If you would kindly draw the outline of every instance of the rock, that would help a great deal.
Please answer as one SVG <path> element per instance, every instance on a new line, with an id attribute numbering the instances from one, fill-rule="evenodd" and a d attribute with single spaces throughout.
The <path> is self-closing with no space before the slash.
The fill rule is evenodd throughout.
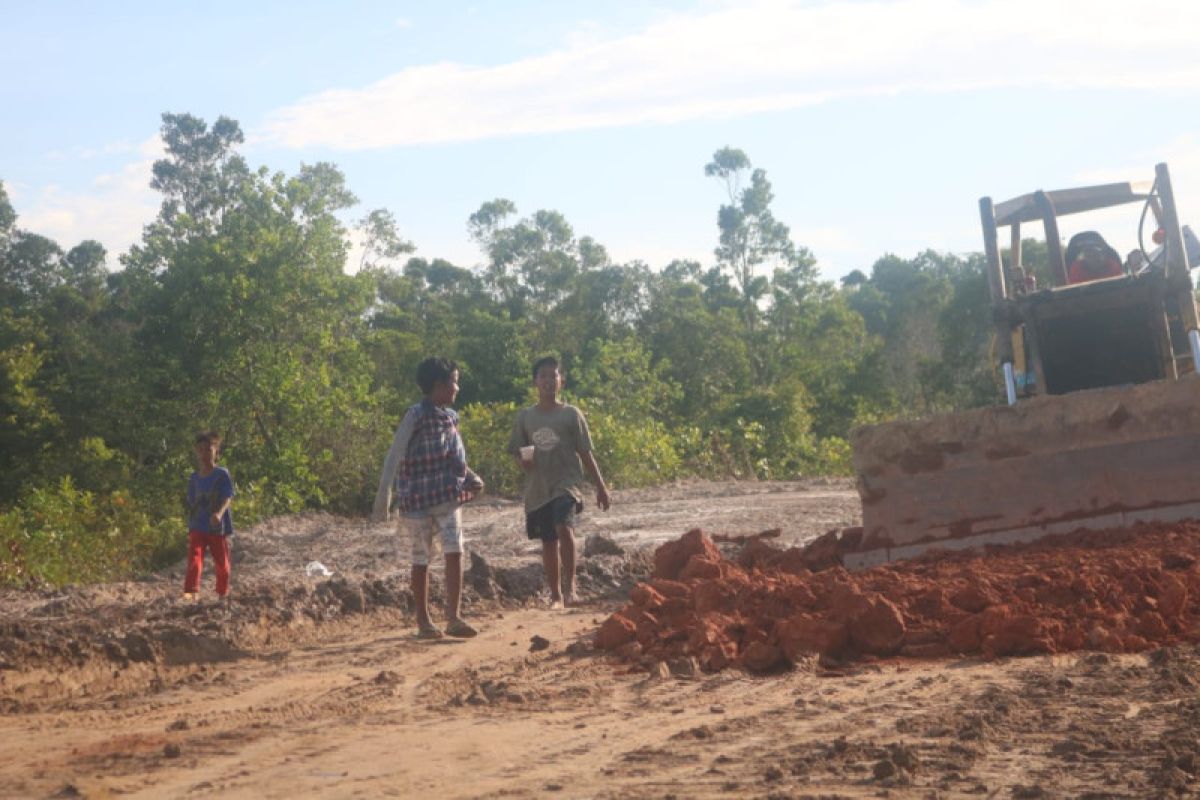
<path id="1" fill-rule="evenodd" d="M 595 645 L 598 649 L 609 650 L 616 650 L 629 643 L 634 641 L 637 629 L 635 623 L 618 612 L 611 615 L 600 627 L 595 636 Z"/>
<path id="2" fill-rule="evenodd" d="M 1176 577 L 1172 575 L 1163 575 L 1158 596 L 1158 610 L 1164 619 L 1173 619 L 1181 615 L 1187 605 L 1188 599 L 1188 587 Z"/>
<path id="3" fill-rule="evenodd" d="M 377 685 L 392 686 L 403 682 L 405 677 L 391 670 L 382 670 L 372 679 L 372 683 Z"/>
<path id="4" fill-rule="evenodd" d="M 783 654 L 778 647 L 763 641 L 757 641 L 750 644 L 741 655 L 740 661 L 747 669 L 757 672 L 763 672 L 768 671 L 780 665 L 783 661 Z"/>
<path id="5" fill-rule="evenodd" d="M 681 572 L 693 556 L 700 555 L 715 563 L 720 563 L 721 555 L 718 549 L 698 527 L 689 531 L 677 540 L 664 543 L 655 551 L 653 578 L 678 579 Z"/>
<path id="6" fill-rule="evenodd" d="M 878 596 L 869 600 L 867 609 L 851 620 L 848 626 L 851 642 L 864 653 L 879 655 L 889 655 L 897 651 L 903 643 L 906 631 L 905 623 L 901 613 L 894 603 L 884 597 Z"/>
<path id="7" fill-rule="evenodd" d="M 544 584 L 543 565 L 539 562 L 527 564 L 521 567 L 505 568 L 493 567 L 493 573 L 495 582 L 500 592 L 513 599 L 523 600 L 535 597 L 542 591 Z"/>
<path id="8" fill-rule="evenodd" d="M 498 587 L 495 580 L 495 573 L 490 564 L 481 556 L 473 551 L 469 551 L 470 566 L 464 573 L 464 582 L 473 589 L 481 598 L 494 599 L 498 593 Z"/>
<path id="9" fill-rule="evenodd" d="M 846 647 L 849 637 L 846 627 L 843 623 L 806 614 L 798 614 L 789 618 L 776 628 L 777 638 L 785 656 L 791 663 L 796 663 L 809 654 L 825 655 L 837 655 Z"/>
<path id="10" fill-rule="evenodd" d="M 697 554 L 691 556 L 679 574 L 680 580 L 715 580 L 721 577 L 720 558 L 714 559 L 704 554 Z"/>
<path id="11" fill-rule="evenodd" d="M 949 602 L 957 608 L 972 614 L 981 612 L 998 601 L 995 593 L 977 584 L 972 583 L 950 595 Z"/>
<path id="12" fill-rule="evenodd" d="M 666 579 L 651 580 L 649 585 L 664 597 L 669 598 L 676 598 L 687 599 L 691 597 L 692 593 L 692 589 L 686 584 L 679 581 Z"/>
<path id="13" fill-rule="evenodd" d="M 586 538 L 584 545 L 584 556 L 588 558 L 597 556 L 610 555 L 620 556 L 625 552 L 623 548 L 610 538 L 600 534 L 592 534 Z"/>
<path id="14" fill-rule="evenodd" d="M 573 658 L 583 657 L 590 654 L 593 650 L 593 645 L 587 641 L 583 640 L 578 640 L 566 646 L 565 652 Z"/>
<path id="15" fill-rule="evenodd" d="M 640 608 L 652 611 L 661 606 L 666 599 L 663 595 L 650 585 L 644 583 L 640 583 L 630 591 L 630 602 Z"/>
<path id="16" fill-rule="evenodd" d="M 872 771 L 876 780 L 882 781 L 895 776 L 898 772 L 898 768 L 890 759 L 884 758 L 877 762 L 874 766 Z"/>
<path id="17" fill-rule="evenodd" d="M 536 652 L 548 649 L 550 646 L 550 641 L 547 639 L 539 635 L 534 635 L 530 640 L 529 652 Z"/>
<path id="18" fill-rule="evenodd" d="M 671 674 L 680 678 L 695 678 L 700 676 L 700 668 L 699 663 L 695 657 L 691 656 L 684 656 L 672 659 L 668 663 Z"/>
<path id="19" fill-rule="evenodd" d="M 163 749 L 163 755 L 167 758 L 178 758 L 181 754 L 181 748 L 179 744 L 175 743 L 167 743 Z"/>

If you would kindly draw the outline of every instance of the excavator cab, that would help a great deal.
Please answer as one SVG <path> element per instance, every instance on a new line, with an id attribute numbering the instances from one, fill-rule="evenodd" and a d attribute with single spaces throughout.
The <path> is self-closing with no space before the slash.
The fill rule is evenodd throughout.
<path id="1" fill-rule="evenodd" d="M 1028 194 L 996 204 L 984 197 L 980 205 L 998 363 L 1007 403 L 924 419 L 865 426 L 852 432 L 851 445 L 863 512 L 863 528 L 838 544 L 845 566 L 860 568 L 937 551 L 1030 541 L 1053 534 L 1127 527 L 1140 522 L 1200 519 L 1200 376 L 1200 334 L 1184 232 L 1180 225 L 1167 166 L 1159 163 L 1149 185 L 1115 184 Z M 1072 284 L 1058 229 L 1059 217 L 1125 204 L 1139 204 L 1154 216 L 1163 245 L 1153 254 L 1140 247 L 1114 276 Z M 1021 262 L 1021 225 L 1040 221 L 1045 229 L 1052 285 L 1039 289 Z M 1006 227 L 1010 235 L 1009 260 L 1003 262 L 998 233 Z"/>
<path id="2" fill-rule="evenodd" d="M 1044 394 L 1058 395 L 1089 389 L 1171 379 L 1195 370 L 1196 360 L 1189 332 L 1198 329 L 1184 231 L 1179 225 L 1167 165 L 1159 164 L 1153 182 L 1111 184 L 1047 192 L 1039 191 L 996 204 L 986 197 L 979 201 L 994 318 L 1008 401 Z M 1132 203 L 1142 207 L 1138 233 L 1139 249 L 1133 252 L 1118 275 L 1085 282 L 1070 281 L 1069 262 L 1059 235 L 1060 217 Z M 1021 260 L 1022 223 L 1040 222 L 1045 233 L 1052 285 L 1039 291 Z M 1157 237 L 1166 244 L 1153 254 L 1145 252 L 1142 234 L 1148 211 L 1153 213 Z M 1009 260 L 1002 263 L 997 233 L 1006 226 L 1010 234 Z"/>

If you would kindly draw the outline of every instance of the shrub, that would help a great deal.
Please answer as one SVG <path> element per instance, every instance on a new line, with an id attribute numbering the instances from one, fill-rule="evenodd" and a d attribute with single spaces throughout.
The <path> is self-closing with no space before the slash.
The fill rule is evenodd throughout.
<path id="1" fill-rule="evenodd" d="M 521 492 L 522 473 L 506 450 L 507 444 L 518 409 L 518 404 L 510 402 L 494 404 L 471 404 L 462 409 L 460 416 L 460 430 L 471 469 L 480 475 L 487 485 L 486 491 L 491 494 L 512 497 Z"/>
<path id="2" fill-rule="evenodd" d="M 14 507 L 0 513 L 0 583 L 20 586 L 102 581 L 125 577 L 182 555 L 184 546 L 180 523 L 155 517 L 126 491 L 121 490 L 100 494 L 78 489 L 70 477 L 65 477 L 57 485 L 32 490 Z"/>

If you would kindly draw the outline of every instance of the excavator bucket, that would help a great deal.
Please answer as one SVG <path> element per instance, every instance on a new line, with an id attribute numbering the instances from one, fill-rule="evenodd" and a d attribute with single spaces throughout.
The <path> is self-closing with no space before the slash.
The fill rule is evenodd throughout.
<path id="1" fill-rule="evenodd" d="M 1200 519 L 1200 331 L 1184 234 L 1178 221 L 1167 165 L 1158 164 L 1148 191 L 1123 183 L 1035 193 L 994 205 L 989 197 L 980 201 L 996 346 L 1008 404 L 925 419 L 864 427 L 852 432 L 851 443 L 863 513 L 863 531 L 837 544 L 844 566 L 860 568 L 944 549 L 1022 542 L 1079 529 L 1110 529 L 1143 521 Z M 1063 249 L 1058 232 L 1058 216 L 1136 202 L 1153 211 L 1162 247 L 1151 254 L 1135 251 L 1123 266 L 1097 232 L 1075 236 L 1089 244 Z M 1040 290 L 1020 264 L 1020 224 L 1042 218 L 1054 285 Z M 997 230 L 1002 224 L 1012 227 L 1008 263 L 1002 263 Z"/>
<path id="2" fill-rule="evenodd" d="M 1200 375 L 1180 379 L 1038 397 L 1010 407 L 982 408 L 920 421 L 883 424 L 858 429 L 851 440 L 863 512 L 863 536 L 857 551 L 842 555 L 847 568 L 863 568 L 893 560 L 916 557 L 934 548 L 953 550 L 992 544 L 1009 544 L 1082 529 L 1122 528 L 1137 522 L 1200 519 Z"/>

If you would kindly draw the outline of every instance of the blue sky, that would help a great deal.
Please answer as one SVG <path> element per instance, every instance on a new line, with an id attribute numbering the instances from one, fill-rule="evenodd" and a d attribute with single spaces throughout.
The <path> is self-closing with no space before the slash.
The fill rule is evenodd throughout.
<path id="1" fill-rule="evenodd" d="M 0 1 L 0 108 L 0 173 L 23 226 L 69 246 L 90 237 L 106 244 L 112 266 L 158 209 L 158 199 L 148 186 L 162 111 L 188 112 L 211 121 L 223 113 L 242 123 L 249 163 L 289 172 L 320 159 L 339 164 L 362 203 L 346 219 L 388 207 L 420 254 L 471 266 L 481 257 L 466 235 L 466 219 L 483 201 L 507 196 L 523 215 L 545 207 L 563 212 L 578 234 L 594 236 L 618 262 L 640 259 L 657 268 L 677 257 L 711 262 L 722 190 L 702 169 L 717 147 L 742 148 L 774 184 L 776 216 L 791 227 L 795 241 L 812 248 L 827 278 L 868 266 L 883 253 L 979 250 L 977 199 L 988 193 L 998 200 L 1031 190 L 1151 177 L 1154 162 L 1169 161 L 1184 221 L 1200 221 L 1200 63 L 1195 55 L 1200 3 L 1176 1 L 1133 3 L 1115 0 L 904 0 L 431 3 L 396 2 L 103 3 Z M 1121 251 L 1133 244 L 1136 209 L 1093 221 Z M 1064 236 L 1084 224 L 1069 217 Z"/>

